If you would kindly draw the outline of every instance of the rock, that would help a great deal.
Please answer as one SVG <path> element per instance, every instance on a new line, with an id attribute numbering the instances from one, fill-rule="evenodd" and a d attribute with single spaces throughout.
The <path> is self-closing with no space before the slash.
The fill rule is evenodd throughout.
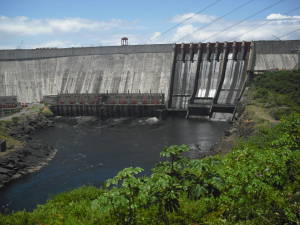
<path id="1" fill-rule="evenodd" d="M 22 174 L 18 173 L 14 175 L 10 178 L 12 179 L 16 179 L 22 176 Z"/>
<path id="2" fill-rule="evenodd" d="M 15 164 L 11 163 L 8 164 L 2 167 L 7 169 L 9 170 L 12 170 L 16 168 Z M 0 171 L 0 173 L 1 173 L 1 172 Z"/>
<path id="3" fill-rule="evenodd" d="M 225 130 L 224 135 L 226 136 L 230 136 L 231 135 L 231 131 L 229 130 Z"/>
<path id="4" fill-rule="evenodd" d="M 53 122 L 47 118 L 42 115 L 38 114 L 33 114 L 29 115 L 23 116 L 18 120 L 16 120 L 12 123 L 7 125 L 8 132 L 12 137 L 27 143 L 22 149 L 16 149 L 13 151 L 8 151 L 8 154 L 4 155 L 0 158 L 0 189 L 6 183 L 13 179 L 16 179 L 27 173 L 35 171 L 46 165 L 49 160 L 53 158 L 56 152 L 53 148 L 47 145 L 41 143 L 35 140 L 33 141 L 31 137 L 32 133 L 42 128 L 52 126 Z"/>
<path id="5" fill-rule="evenodd" d="M 30 149 L 24 148 L 26 149 L 23 149 L 22 153 L 24 157 L 25 155 L 25 157 L 32 154 L 30 150 Z"/>
<path id="6" fill-rule="evenodd" d="M 198 144 L 192 144 L 188 147 L 190 147 L 190 149 L 189 151 L 184 153 L 184 155 L 192 159 L 198 158 L 202 158 L 211 155 L 215 154 L 214 153 L 211 148 L 213 147 L 208 143 L 203 141 L 204 142 L 202 142 Z"/>
<path id="7" fill-rule="evenodd" d="M 237 133 L 238 131 L 239 130 L 235 127 L 233 127 L 230 129 L 230 133 L 233 134 Z"/>
<path id="8" fill-rule="evenodd" d="M 156 117 L 151 117 L 147 119 L 146 120 L 145 122 L 150 125 L 157 124 L 160 120 Z"/>
<path id="9" fill-rule="evenodd" d="M 9 181 L 10 177 L 9 175 L 5 174 L 0 174 L 0 184 L 4 184 L 5 183 Z M 1 189 L 1 185 L 0 186 Z"/>
<path id="10" fill-rule="evenodd" d="M 34 143 L 30 144 L 30 147 L 33 149 L 37 150 L 42 148 L 42 145 L 38 143 Z"/>
<path id="11" fill-rule="evenodd" d="M 11 170 L 5 168 L 1 168 L 0 166 L 0 174 L 8 174 Z"/>
<path id="12" fill-rule="evenodd" d="M 8 156 L 8 158 L 10 163 L 13 163 L 19 160 L 20 155 L 19 154 L 21 153 L 15 153 Z"/>

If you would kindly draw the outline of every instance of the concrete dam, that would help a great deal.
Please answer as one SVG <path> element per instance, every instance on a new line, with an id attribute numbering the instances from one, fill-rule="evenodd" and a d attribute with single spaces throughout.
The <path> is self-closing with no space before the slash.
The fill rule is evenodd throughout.
<path id="1" fill-rule="evenodd" d="M 215 112 L 233 112 L 235 106 L 242 94 L 247 80 L 251 74 L 269 70 L 295 70 L 300 68 L 300 40 L 293 41 L 264 41 L 242 42 L 208 43 L 142 45 L 122 46 L 92 47 L 55 49 L 57 48 L 32 49 L 0 50 L 0 96 L 17 96 L 20 103 L 40 102 L 46 95 L 71 94 L 130 93 L 148 93 L 163 94 L 166 107 L 170 110 L 186 112 L 191 115 L 210 115 Z"/>

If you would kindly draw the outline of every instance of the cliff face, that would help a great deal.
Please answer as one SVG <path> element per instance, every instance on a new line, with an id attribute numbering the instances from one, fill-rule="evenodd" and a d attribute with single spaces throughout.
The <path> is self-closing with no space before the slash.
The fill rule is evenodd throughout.
<path id="1" fill-rule="evenodd" d="M 33 102 L 40 101 L 43 95 L 52 95 L 60 93 L 86 93 L 121 92 L 151 92 L 162 92 L 167 96 L 172 58 L 172 52 L 163 52 L 161 53 L 143 53 L 121 54 L 92 55 L 84 56 L 70 56 L 66 57 L 20 60 L 0 61 L 0 96 L 11 95 L 17 95 L 20 102 Z"/>

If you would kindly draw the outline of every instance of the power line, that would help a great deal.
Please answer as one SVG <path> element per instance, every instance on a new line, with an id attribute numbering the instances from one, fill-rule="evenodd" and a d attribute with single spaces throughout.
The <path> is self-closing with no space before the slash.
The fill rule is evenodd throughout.
<path id="1" fill-rule="evenodd" d="M 162 32 L 161 31 L 160 37 L 169 32 L 175 28 L 188 21 L 193 18 L 197 15 L 201 13 L 215 5 L 221 1 L 223 0 L 216 0 L 216 1 L 212 3 L 200 10 L 194 13 L 193 14 L 193 15 L 176 24 L 172 26 L 166 30 Z"/>
<path id="2" fill-rule="evenodd" d="M 235 37 L 230 40 L 234 40 L 239 37 L 244 35 L 257 29 L 269 23 L 271 21 L 265 21 L 265 22 L 255 27 L 255 28 L 243 33 L 244 34 Z M 300 7 L 300 6 L 297 7 L 292 9 L 284 13 L 284 14 L 288 14 L 299 9 Z"/>
<path id="3" fill-rule="evenodd" d="M 280 40 L 280 38 L 275 35 L 272 35 L 275 39 Z"/>
<path id="4" fill-rule="evenodd" d="M 276 2 L 256 12 L 236 23 L 218 32 L 214 33 L 214 34 L 209 36 L 205 41 L 204 39 L 204 42 L 208 41 L 211 37 L 216 36 L 217 36 L 225 31 L 226 31 L 240 24 L 257 15 L 275 6 L 276 5 L 277 5 L 283 1 L 285 0 L 280 0 Z"/>
<path id="5" fill-rule="evenodd" d="M 255 0 L 251 0 L 247 1 L 248 2 L 242 4 L 230 11 L 226 13 L 220 17 L 217 18 L 210 23 L 200 27 L 201 28 L 197 28 L 197 30 L 203 29 L 209 26 L 223 18 L 231 14 L 237 10 L 245 6 L 254 1 Z M 183 40 L 183 39 L 189 35 L 188 33 L 187 35 L 186 35 L 178 40 L 179 41 Z"/>
<path id="6" fill-rule="evenodd" d="M 300 30 L 300 28 L 298 28 L 284 35 L 279 37 L 280 39 L 287 36 L 291 35 L 291 34 L 296 32 Z"/>
<path id="7" fill-rule="evenodd" d="M 228 27 L 227 27 L 221 31 L 217 32 L 210 36 L 205 40 L 202 42 L 205 42 L 211 38 L 211 37 L 216 36 L 217 36 L 225 31 L 230 29 L 237 25 L 238 25 L 255 16 L 275 6 L 276 5 L 277 5 L 283 1 L 285 0 L 280 0 L 276 2 L 256 12 L 245 18 L 237 23 L 234 24 Z M 195 30 L 197 31 L 200 29 Z"/>

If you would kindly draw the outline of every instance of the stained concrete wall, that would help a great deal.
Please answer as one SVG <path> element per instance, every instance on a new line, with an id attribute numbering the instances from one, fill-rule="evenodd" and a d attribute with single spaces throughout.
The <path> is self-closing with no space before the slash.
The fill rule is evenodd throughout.
<path id="1" fill-rule="evenodd" d="M 43 95 L 54 95 L 60 93 L 76 93 L 133 92 L 161 92 L 168 96 L 168 91 L 170 72 L 173 56 L 173 45 L 150 45 L 148 46 L 130 46 L 108 47 L 60 49 L 40 50 L 12 50 L 0 51 L 0 96 L 17 95 L 20 102 L 33 102 L 40 101 Z M 68 57 L 63 57 L 64 53 Z M 49 55 L 54 56 L 49 59 Z"/>
<path id="2" fill-rule="evenodd" d="M 217 47 L 213 44 L 209 47 L 205 44 L 202 48 L 202 54 L 199 49 L 194 53 L 193 60 L 188 52 L 184 53 L 180 50 L 176 57 L 174 77 L 175 77 L 174 82 L 172 104 L 172 108 L 183 109 L 187 109 L 189 100 L 193 92 L 197 70 L 197 59 L 201 60 L 200 61 L 197 92 L 195 97 L 202 98 L 214 98 L 221 78 L 222 69 L 222 65 L 225 60 L 224 57 L 224 48 L 219 42 L 219 47 Z M 240 93 L 247 76 L 246 72 L 248 64 L 249 54 L 249 42 L 247 43 L 247 47 L 241 47 L 242 43 L 238 42 L 235 50 L 233 50 L 232 43 L 228 43 L 228 49 L 229 53 L 226 57 L 226 67 L 224 81 L 221 87 L 220 94 L 217 103 L 220 104 L 235 104 Z M 233 51 L 237 51 L 234 57 Z"/>
<path id="3" fill-rule="evenodd" d="M 5 50 L 0 50 L 0 60 L 8 61 L 9 60 L 22 60 L 37 59 L 57 57 L 77 56 L 96 55 L 119 54 L 147 53 L 166 53 L 171 52 L 173 48 L 173 44 L 157 44 L 155 45 L 138 45 L 116 46 L 90 47 L 72 48 L 47 48 L 27 49 Z"/>
<path id="4" fill-rule="evenodd" d="M 61 93 L 79 93 L 128 92 L 161 92 L 169 97 L 170 79 L 174 53 L 174 45 L 169 44 L 161 45 L 145 45 L 77 48 L 50 49 L 0 50 L 0 96 L 17 95 L 20 102 L 33 102 L 40 101 L 43 95 L 55 95 Z M 239 80 L 245 80 L 245 68 L 252 70 L 288 69 L 292 70 L 300 68 L 299 56 L 300 40 L 294 41 L 255 41 L 254 46 L 254 56 L 249 66 L 240 61 L 229 60 L 223 89 L 234 89 L 241 86 Z M 219 77 L 220 62 L 203 60 L 200 70 L 200 82 L 197 97 L 213 97 Z M 196 65 L 195 61 L 191 61 L 187 58 L 185 63 L 181 62 L 176 64 L 175 73 L 174 94 L 185 94 L 190 95 L 194 86 Z M 222 90 L 220 98 L 225 102 L 231 102 L 234 96 L 229 95 L 226 90 Z M 177 108 L 186 108 L 188 97 L 174 101 Z"/>
<path id="5" fill-rule="evenodd" d="M 287 41 L 255 41 L 254 44 L 255 57 L 254 58 L 254 70 L 270 70 L 274 69 L 285 70 L 293 70 L 300 69 L 300 56 L 299 58 L 300 50 L 300 40 L 289 40 Z"/>

